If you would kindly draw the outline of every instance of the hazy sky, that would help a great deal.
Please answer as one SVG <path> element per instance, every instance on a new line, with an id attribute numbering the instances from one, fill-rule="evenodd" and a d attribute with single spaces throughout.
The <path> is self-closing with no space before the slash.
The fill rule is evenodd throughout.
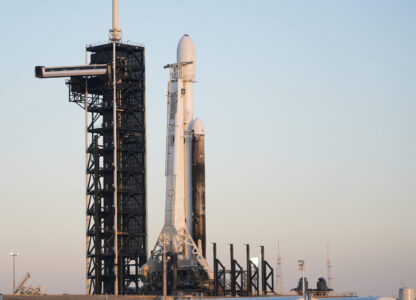
<path id="1" fill-rule="evenodd" d="M 258 245 L 265 244 L 267 260 L 275 266 L 278 239 L 281 244 L 284 289 L 296 287 L 298 278 L 297 259 L 305 259 L 309 285 L 315 288 L 318 277 L 326 275 L 326 244 L 331 244 L 335 291 L 355 291 L 363 295 L 396 295 L 401 281 L 416 288 L 415 196 L 416 178 L 416 91 L 416 1 L 195 1 L 185 0 L 163 1 L 144 1 L 120 0 L 120 23 L 124 41 L 141 42 L 146 46 L 149 252 L 163 225 L 165 184 L 164 178 L 167 71 L 162 68 L 165 64 L 175 62 L 177 42 L 184 33 L 190 34 L 196 46 L 197 68 L 195 91 L 195 114 L 203 120 L 206 129 L 207 231 L 211 266 L 211 242 L 218 242 L 220 259 L 229 265 L 228 244 L 233 241 L 238 260 L 244 261 L 244 243 L 251 243 L 253 256 L 258 255 Z M 12 285 L 12 262 L 9 251 L 18 251 L 17 280 L 31 271 L 31 283 L 49 287 L 48 293 L 85 293 L 84 113 L 81 109 L 68 101 L 68 91 L 63 79 L 38 80 L 33 76 L 35 64 L 48 66 L 84 64 L 85 44 L 107 40 L 111 21 L 111 0 L 49 0 L 4 1 L 0 13 L 1 58 L 0 85 L 1 114 L 0 123 L 1 190 L 0 211 L 0 293 L 10 293 Z"/>

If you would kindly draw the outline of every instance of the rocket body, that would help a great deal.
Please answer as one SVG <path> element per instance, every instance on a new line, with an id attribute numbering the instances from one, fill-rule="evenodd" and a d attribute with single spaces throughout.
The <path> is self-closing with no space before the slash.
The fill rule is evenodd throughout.
<path id="1" fill-rule="evenodd" d="M 179 231 L 185 228 L 191 233 L 192 228 L 192 196 L 189 192 L 192 185 L 192 171 L 191 173 L 192 161 L 190 161 L 192 149 L 186 148 L 186 140 L 189 136 L 188 128 L 193 119 L 193 82 L 195 75 L 195 49 L 192 41 L 189 36 L 184 35 L 179 42 L 177 52 L 177 64 L 171 67 L 170 79 L 168 85 L 168 106 L 167 110 L 168 114 L 167 135 L 166 174 L 166 195 L 165 226 L 172 226 Z"/>
<path id="2" fill-rule="evenodd" d="M 155 247 L 147 264 L 143 269 L 142 274 L 149 273 L 146 278 L 158 278 L 157 273 L 162 270 L 161 258 L 162 250 L 174 256 L 174 268 L 193 274 L 196 270 L 200 275 L 194 278 L 213 278 L 213 274 L 205 259 L 205 190 L 204 129 L 200 118 L 194 119 L 193 112 L 193 86 L 195 75 L 195 48 L 191 39 L 188 35 L 184 35 L 179 42 L 177 50 L 177 63 L 168 65 L 164 68 L 170 68 L 170 76 L 168 85 L 167 104 L 166 166 L 165 164 L 166 187 L 165 223 Z M 175 285 L 180 285 L 181 276 L 175 275 Z M 183 281 L 189 280 L 189 276 L 182 275 Z M 185 274 L 180 272 L 174 274 Z"/>

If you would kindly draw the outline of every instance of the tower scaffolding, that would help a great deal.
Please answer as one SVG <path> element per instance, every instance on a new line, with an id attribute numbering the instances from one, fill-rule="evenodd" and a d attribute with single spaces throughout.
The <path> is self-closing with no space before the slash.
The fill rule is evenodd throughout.
<path id="1" fill-rule="evenodd" d="M 120 294 L 139 293 L 139 269 L 147 260 L 146 146 L 145 105 L 145 50 L 142 45 L 122 44 L 121 39 L 121 31 L 118 27 L 118 0 L 113 0 L 113 27 L 110 31 L 110 43 L 86 46 L 86 65 L 53 67 L 35 66 L 35 77 L 43 78 L 71 77 L 66 82 L 69 88 L 69 101 L 75 103 L 85 110 L 86 212 L 86 274 L 88 294 Z M 90 62 L 88 65 L 88 53 L 90 53 Z"/>
<path id="2" fill-rule="evenodd" d="M 118 43 L 115 46 L 117 50 L 115 59 L 117 88 L 115 101 L 113 101 L 114 87 L 112 78 L 108 75 L 72 77 L 67 82 L 69 89 L 69 99 L 86 110 L 86 119 L 87 163 L 86 169 L 87 179 L 87 288 L 88 294 L 122 294 L 139 291 L 139 267 L 147 261 L 146 199 L 145 132 L 144 47 Z M 91 54 L 91 64 L 112 64 L 114 43 L 86 47 Z M 115 116 L 117 122 L 113 122 Z"/>

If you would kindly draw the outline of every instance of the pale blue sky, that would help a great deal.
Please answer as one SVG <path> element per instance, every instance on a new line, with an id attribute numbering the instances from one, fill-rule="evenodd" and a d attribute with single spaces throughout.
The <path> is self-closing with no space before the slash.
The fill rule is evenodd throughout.
<path id="1" fill-rule="evenodd" d="M 294 288 L 299 277 L 296 260 L 305 258 L 308 281 L 314 287 L 319 276 L 326 276 L 326 244 L 332 246 L 334 286 L 337 291 L 356 291 L 363 295 L 396 295 L 400 282 L 416 287 L 415 195 L 416 175 L 415 102 L 416 2 L 412 1 L 149 1 L 120 0 L 120 23 L 125 41 L 140 42 L 146 45 L 147 84 L 149 251 L 163 225 L 166 91 L 168 72 L 162 66 L 175 61 L 177 42 L 184 32 L 190 34 L 197 48 L 197 82 L 195 86 L 195 113 L 203 120 L 206 130 L 207 212 L 208 242 L 217 241 L 221 259 L 228 264 L 228 242 L 234 242 L 238 259 L 244 261 L 244 243 L 251 243 L 254 256 L 260 244 L 265 244 L 267 260 L 275 265 L 278 238 L 281 242 L 284 289 Z M 34 65 L 62 65 L 83 64 L 85 44 L 106 40 L 111 23 L 111 0 L 66 1 L 38 0 L 16 0 L 3 3 L 0 13 L 0 24 L 2 68 L 0 72 L 0 150 L 2 170 L 0 177 L 0 292 L 10 292 L 12 284 L 10 250 L 22 253 L 17 259 L 17 279 L 31 271 L 33 284 L 49 285 L 49 293 L 85 293 L 84 115 L 82 110 L 68 101 L 68 92 L 63 79 L 39 80 L 33 77 Z"/>

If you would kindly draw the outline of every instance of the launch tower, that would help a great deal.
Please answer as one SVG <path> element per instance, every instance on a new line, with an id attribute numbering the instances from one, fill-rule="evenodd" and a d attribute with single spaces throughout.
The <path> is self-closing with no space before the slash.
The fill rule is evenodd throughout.
<path id="1" fill-rule="evenodd" d="M 87 284 L 89 294 L 113 294 L 118 293 L 114 290 L 117 283 L 119 294 L 124 294 L 132 284 L 136 292 L 138 288 L 138 269 L 147 261 L 146 228 L 146 171 L 145 160 L 146 156 L 145 123 L 145 82 L 144 47 L 135 46 L 118 43 L 116 47 L 116 115 L 116 126 L 114 126 L 114 108 L 112 80 L 106 75 L 82 77 L 71 77 L 67 82 L 69 89 L 69 101 L 78 104 L 86 110 L 86 137 L 88 141 L 86 174 L 87 178 L 87 232 Z M 108 44 L 87 47 L 87 51 L 91 52 L 91 64 L 111 64 L 113 57 L 113 44 Z M 116 183 L 113 176 L 117 176 Z"/>
<path id="2" fill-rule="evenodd" d="M 110 31 L 110 43 L 91 46 L 86 49 L 90 56 L 90 63 L 82 66 L 48 67 L 39 66 L 35 68 L 35 75 L 40 78 L 71 77 L 66 82 L 69 88 L 69 101 L 77 104 L 85 110 L 86 172 L 86 271 L 88 294 L 116 294 L 137 293 L 139 289 L 139 269 L 147 260 L 146 179 L 146 140 L 145 105 L 145 48 L 139 45 L 123 44 L 121 40 L 121 31 L 118 26 L 117 0 L 113 0 L 113 27 Z"/>

